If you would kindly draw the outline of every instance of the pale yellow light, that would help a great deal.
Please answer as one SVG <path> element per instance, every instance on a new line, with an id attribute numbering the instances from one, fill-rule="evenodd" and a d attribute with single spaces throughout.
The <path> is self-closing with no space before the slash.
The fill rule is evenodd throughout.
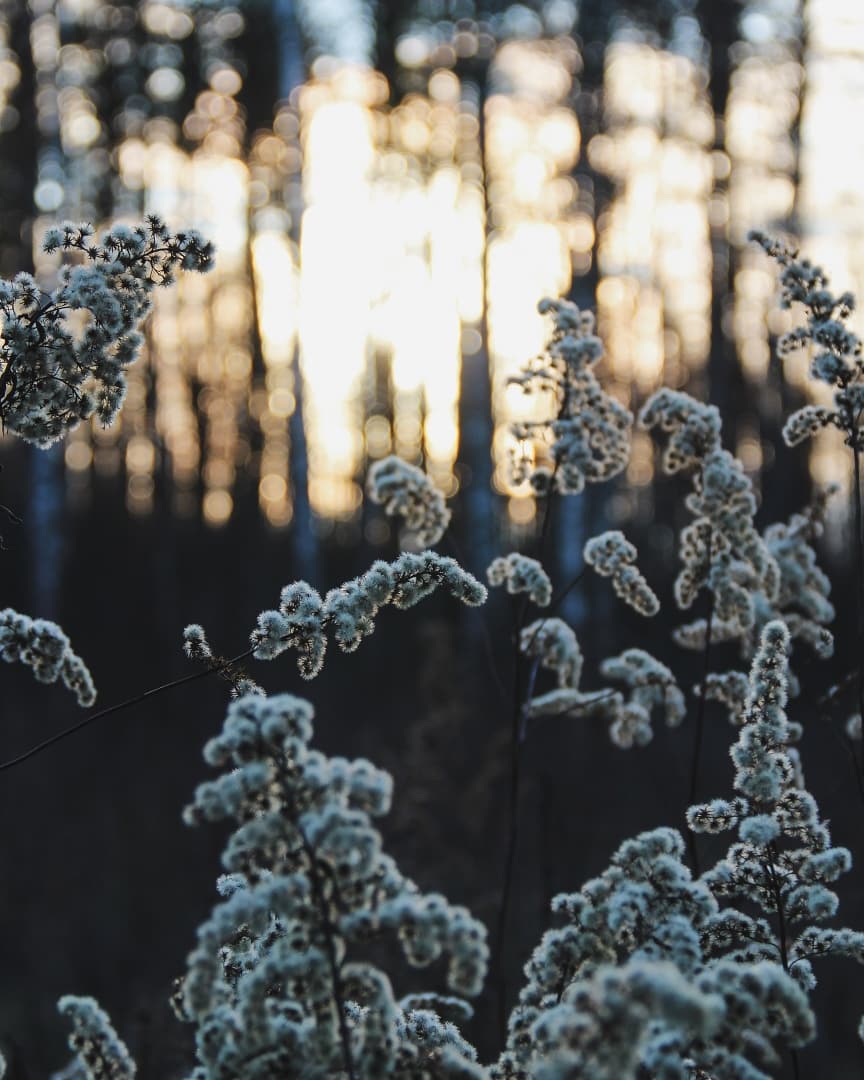
<path id="1" fill-rule="evenodd" d="M 283 476 L 274 474 L 269 474 L 262 477 L 259 483 L 259 493 L 264 500 L 271 501 L 281 501 L 285 499 L 287 492 L 287 485 Z"/>
<path id="2" fill-rule="evenodd" d="M 224 525 L 230 519 L 233 508 L 233 499 L 228 491 L 217 489 L 206 491 L 203 501 L 203 514 L 207 524 L 217 527 Z"/>
<path id="3" fill-rule="evenodd" d="M 68 442 L 65 451 L 65 462 L 67 467 L 73 471 L 78 472 L 83 472 L 88 470 L 92 464 L 93 458 L 92 448 L 85 442 L 77 440 Z"/>
<path id="4" fill-rule="evenodd" d="M 255 235 L 251 244 L 253 267 L 258 304 L 258 320 L 265 362 L 269 365 L 290 365 L 297 331 L 297 314 L 299 282 L 295 255 L 289 240 L 282 232 L 266 231 Z"/>
<path id="5" fill-rule="evenodd" d="M 155 462 L 155 450 L 150 440 L 144 436 L 136 436 L 129 440 L 126 447 L 126 465 L 129 472 L 142 473 L 152 473 Z"/>

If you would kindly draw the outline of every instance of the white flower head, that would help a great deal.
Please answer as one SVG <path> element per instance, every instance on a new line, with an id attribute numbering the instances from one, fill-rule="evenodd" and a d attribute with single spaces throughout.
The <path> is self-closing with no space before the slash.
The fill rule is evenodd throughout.
<path id="1" fill-rule="evenodd" d="M 39 682 L 53 683 L 59 680 L 75 695 L 79 705 L 89 708 L 96 700 L 96 690 L 90 673 L 84 661 L 72 650 L 68 637 L 56 623 L 43 619 L 32 619 L 9 608 L 0 611 L 0 659 L 10 663 L 19 662 L 30 667 Z"/>
<path id="2" fill-rule="evenodd" d="M 513 426 L 512 433 L 521 451 L 514 451 L 511 471 L 514 483 L 529 481 L 538 494 L 546 493 L 552 483 L 559 492 L 578 494 L 587 484 L 609 480 L 623 471 L 629 458 L 632 414 L 602 388 L 593 371 L 594 365 L 603 354 L 602 342 L 594 333 L 594 314 L 583 311 L 567 300 L 543 299 L 539 305 L 540 312 L 552 316 L 553 330 L 544 355 L 529 362 L 509 381 L 520 386 L 525 393 L 544 393 L 552 396 L 555 402 L 555 413 L 545 420 L 527 420 Z M 544 461 L 533 462 L 533 455 L 525 456 L 525 444 L 530 442 Z"/>
<path id="3" fill-rule="evenodd" d="M 526 594 L 533 603 L 541 607 L 548 606 L 551 601 L 552 591 L 551 581 L 539 561 L 516 552 L 513 552 L 506 556 L 496 558 L 487 569 L 486 574 L 489 584 L 493 586 L 505 585 L 508 593 L 512 595 Z"/>
<path id="4" fill-rule="evenodd" d="M 150 308 L 153 289 L 173 283 L 176 268 L 205 272 L 212 265 L 212 247 L 193 231 L 171 233 L 157 217 L 151 217 L 136 227 L 116 226 L 95 243 L 90 226 L 66 224 L 46 231 L 44 250 L 75 252 L 85 262 L 61 268 L 59 286 L 49 295 L 43 295 L 31 275 L 18 274 L 12 282 L 0 281 L 0 315 L 3 325 L 3 340 L 0 346 L 0 420 L 5 431 L 45 448 L 95 413 L 106 427 L 113 422 L 126 394 L 126 369 L 136 358 L 144 341 L 137 329 Z M 83 330 L 76 329 L 68 314 L 79 311 L 86 312 Z"/>
<path id="5" fill-rule="evenodd" d="M 423 471 L 392 454 L 371 465 L 367 478 L 367 491 L 373 502 L 383 505 L 388 516 L 400 516 L 404 518 L 407 529 L 416 534 L 419 543 L 425 546 L 437 543 L 447 529 L 451 516 L 442 494 Z"/>
<path id="6" fill-rule="evenodd" d="M 635 565 L 638 552 L 634 545 L 627 541 L 623 533 L 617 530 L 611 530 L 595 536 L 586 542 L 583 553 L 586 563 L 602 576 L 612 578 L 612 584 L 616 594 L 635 610 L 644 616 L 653 616 L 659 611 L 660 605 L 657 597 Z"/>

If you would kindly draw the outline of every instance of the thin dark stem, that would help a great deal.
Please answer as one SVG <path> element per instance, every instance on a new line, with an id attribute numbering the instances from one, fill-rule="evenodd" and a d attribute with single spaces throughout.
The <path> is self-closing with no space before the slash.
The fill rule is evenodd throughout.
<path id="1" fill-rule="evenodd" d="M 540 658 L 535 658 L 532 663 L 529 673 L 523 704 L 520 710 L 519 723 L 517 734 L 519 744 L 523 743 L 527 735 L 527 723 L 530 711 L 530 704 L 533 698 L 537 675 L 540 665 Z"/>
<path id="2" fill-rule="evenodd" d="M 576 704 L 560 715 L 572 716 L 577 715 L 581 712 L 604 700 L 609 700 L 621 692 L 615 688 L 607 691 L 599 692 L 595 691 L 591 697 L 591 691 L 584 701 Z"/>
<path id="3" fill-rule="evenodd" d="M 524 695 L 522 691 L 521 652 L 521 636 L 529 602 L 525 595 L 518 606 L 513 627 L 513 690 L 511 720 L 511 758 L 507 847 L 504 878 L 497 927 L 497 954 L 496 958 L 498 995 L 499 1023 L 502 1040 L 506 1038 L 507 1022 L 507 998 L 505 952 L 504 944 L 512 896 L 518 837 L 518 824 L 522 747 L 525 740 L 528 710 L 540 661 L 534 661 Z M 549 481 L 540 532 L 536 548 L 538 561 L 542 561 L 550 529 L 555 485 L 559 464 L 556 459 Z M 544 624 L 540 623 L 531 640 L 531 644 Z"/>
<path id="4" fill-rule="evenodd" d="M 357 1080 L 358 1075 L 353 1060 L 345 1012 L 345 998 L 340 966 L 334 942 L 336 932 L 330 917 L 328 903 L 316 862 L 316 855 L 314 849 L 299 824 L 295 823 L 309 864 L 309 874 L 312 893 L 319 910 L 325 941 L 326 952 L 331 975 L 334 1002 L 336 1009 L 345 1070 L 348 1080 Z"/>
<path id="5" fill-rule="evenodd" d="M 518 837 L 518 817 L 521 767 L 521 732 L 525 707 L 522 696 L 522 673 L 520 663 L 520 639 L 524 605 L 514 621 L 513 642 L 513 683 L 511 725 L 511 749 L 507 845 L 504 876 L 497 923 L 497 950 L 496 954 L 499 1020 L 502 1038 L 506 1038 L 507 1018 L 507 1009 L 505 950 L 504 945 L 510 907 Z"/>
<path id="6" fill-rule="evenodd" d="M 584 566 L 580 570 L 557 596 L 553 598 L 546 617 L 548 618 L 560 605 L 565 598 L 582 579 L 586 571 L 586 567 Z"/>
<path id="7" fill-rule="evenodd" d="M 0 772 L 20 764 L 60 741 L 74 734 L 95 721 L 137 704 L 160 693 L 207 676 L 212 673 L 223 674 L 229 673 L 234 665 L 254 654 L 258 647 L 255 643 L 251 648 L 231 659 L 210 661 L 207 668 L 144 692 L 130 699 L 89 715 L 82 720 L 59 732 L 14 758 L 0 764 Z M 397 580 L 396 585 L 400 587 L 422 575 L 426 571 L 420 570 L 407 573 Z M 324 618 L 321 624 L 326 627 L 332 623 L 332 619 Z"/>
<path id="8" fill-rule="evenodd" d="M 514 673 L 512 747 L 508 839 L 504 884 L 498 922 L 498 952 L 501 1020 L 502 1031 L 506 1031 L 506 990 L 503 969 L 503 944 L 510 904 L 518 834 L 518 811 L 521 765 L 521 747 L 527 736 L 527 726 L 530 706 L 540 665 L 540 658 L 534 658 L 529 673 L 524 699 L 521 690 L 519 676 L 520 652 L 529 652 L 532 644 L 549 618 L 549 613 L 541 620 L 524 650 L 520 648 L 521 631 L 525 608 L 523 603 L 515 621 L 514 648 Z M 550 613 L 581 579 L 585 571 L 584 566 L 550 606 Z"/>
<path id="9" fill-rule="evenodd" d="M 787 941 L 787 928 L 781 886 L 777 873 L 774 858 L 775 850 L 773 844 L 766 849 L 766 869 L 778 919 L 780 956 L 783 969 L 788 975 L 790 970 Z M 790 1052 L 795 1080 L 799 1080 L 799 1064 L 796 1051 L 790 1047 Z"/>
<path id="10" fill-rule="evenodd" d="M 710 659 L 713 624 L 716 602 L 716 593 L 712 588 L 710 596 L 709 608 L 706 624 L 706 637 L 703 658 L 703 670 L 696 721 L 690 771 L 690 781 L 687 808 L 695 803 L 698 787 L 698 778 L 704 732 L 705 705 L 707 698 L 707 681 L 710 670 Z M 700 868 L 696 835 L 692 830 L 688 830 L 688 842 L 694 877 L 699 877 Z M 713 532 L 709 537 L 707 552 L 707 562 L 710 567 Z"/>
<path id="11" fill-rule="evenodd" d="M 546 495 L 543 519 L 540 532 L 537 543 L 538 560 L 542 562 L 546 544 L 551 526 L 553 497 L 555 493 L 555 485 L 559 464 L 556 460 L 549 482 L 549 489 Z"/>
<path id="12" fill-rule="evenodd" d="M 247 658 L 255 651 L 251 648 L 228 660 L 216 663 L 212 666 L 148 690 L 134 697 L 91 714 L 74 724 L 37 744 L 16 757 L 0 763 L 0 772 L 19 765 L 66 738 L 74 734 L 96 721 L 138 704 L 159 694 L 215 673 L 221 673 L 227 670 L 233 665 Z"/>

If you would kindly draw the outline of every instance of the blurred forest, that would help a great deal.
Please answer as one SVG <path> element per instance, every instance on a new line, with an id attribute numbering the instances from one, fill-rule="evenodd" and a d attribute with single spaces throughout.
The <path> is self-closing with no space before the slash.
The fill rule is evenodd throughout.
<path id="1" fill-rule="evenodd" d="M 760 523 L 784 518 L 807 503 L 812 486 L 838 481 L 822 552 L 836 586 L 838 642 L 851 625 L 847 454 L 829 434 L 793 452 L 779 438 L 784 418 L 806 399 L 806 360 L 778 367 L 772 346 L 791 318 L 777 307 L 775 271 L 746 238 L 750 228 L 790 231 L 842 288 L 864 293 L 864 129 L 849 121 L 864 101 L 864 10 L 858 0 L 562 0 L 476 4 L 468 0 L 246 0 L 235 5 L 189 0 L 0 0 L 0 274 L 29 270 L 49 289 L 59 261 L 39 248 L 45 228 L 59 221 L 133 221 L 153 211 L 216 242 L 216 270 L 159 294 L 119 425 L 83 427 L 48 453 L 0 440 L 0 498 L 24 523 L 3 523 L 2 604 L 59 621 L 91 668 L 105 706 L 186 673 L 181 628 L 200 621 L 225 656 L 242 651 L 257 614 L 299 577 L 324 591 L 398 551 L 398 531 L 362 493 L 367 464 L 392 452 L 423 467 L 452 500 L 454 523 L 440 547 L 480 577 L 495 554 L 538 550 L 537 503 L 507 479 L 509 427 L 536 408 L 507 379 L 544 345 L 547 330 L 536 303 L 560 294 L 596 311 L 606 350 L 600 381 L 634 411 L 660 384 L 684 389 L 722 409 L 725 445 L 739 456 L 761 496 Z M 213 897 L 221 835 L 183 827 L 179 814 L 206 771 L 199 750 L 221 722 L 228 694 L 218 680 L 205 680 L 113 717 L 0 777 L 0 1040 L 14 1078 L 47 1076 L 66 1059 L 55 1000 L 66 991 L 99 997 L 149 1078 L 178 1076 L 191 1057 L 187 1032 L 171 1018 L 166 999 Z M 269 691 L 294 691 L 313 700 L 327 752 L 366 756 L 393 772 L 397 791 L 386 839 L 407 873 L 493 924 L 504 854 L 509 725 L 488 660 L 507 672 L 511 611 L 500 595 L 478 612 L 435 598 L 412 613 L 386 613 L 360 656 L 333 655 L 321 680 L 303 685 L 289 659 L 252 672 Z M 658 729 L 650 747 L 623 752 L 587 720 L 544 718 L 527 740 L 511 955 L 512 982 L 548 921 L 549 898 L 599 872 L 620 840 L 655 824 L 683 826 L 691 731 Z M 685 485 L 656 478 L 651 437 L 636 431 L 628 473 L 610 486 L 557 502 L 546 565 L 559 588 L 580 569 L 584 539 L 603 528 L 625 528 L 667 611 L 674 611 L 672 584 Z M 848 647 L 802 671 L 806 774 L 827 818 L 840 818 L 855 781 L 839 731 L 812 703 L 852 664 Z M 0 759 L 8 758 L 78 718 L 67 696 L 10 666 L 0 699 Z M 863 1062 L 855 1031 L 864 1003 L 859 973 L 833 978 L 830 960 L 816 1000 L 823 1029 L 801 1063 L 831 1061 L 831 1077 L 860 1076 Z M 562 605 L 593 668 L 609 652 L 644 643 L 645 625 L 599 580 L 583 580 Z M 701 795 L 727 785 L 729 728 L 720 710 L 709 715 Z M 698 680 L 701 658 L 683 653 L 652 624 L 652 650 L 688 684 Z M 846 924 L 864 928 L 864 888 L 854 873 L 842 892 Z M 480 1005 L 474 1042 L 489 1053 L 495 1024 Z M 854 836 L 836 835 L 861 863 L 864 847 Z"/>

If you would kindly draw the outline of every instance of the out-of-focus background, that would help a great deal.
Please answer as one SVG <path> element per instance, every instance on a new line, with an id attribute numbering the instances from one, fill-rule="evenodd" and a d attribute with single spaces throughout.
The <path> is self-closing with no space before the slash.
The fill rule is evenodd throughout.
<path id="1" fill-rule="evenodd" d="M 3 525 L 0 604 L 60 621 L 93 671 L 104 705 L 188 672 L 179 637 L 186 622 L 203 622 L 218 652 L 241 652 L 256 615 L 299 577 L 324 591 L 399 550 L 396 530 L 362 492 L 367 464 L 391 452 L 423 466 L 452 499 L 453 535 L 439 546 L 480 576 L 493 555 L 536 543 L 536 501 L 507 480 L 508 425 L 539 406 L 506 381 L 546 340 L 537 301 L 561 294 L 595 310 L 606 349 L 603 383 L 634 410 L 660 384 L 684 388 L 722 408 L 725 444 L 737 453 L 761 494 L 760 523 L 787 516 L 806 502 L 811 483 L 840 482 L 822 552 L 839 585 L 840 659 L 802 672 L 820 691 L 846 666 L 848 452 L 828 434 L 791 453 L 778 438 L 785 416 L 808 396 L 806 358 L 776 365 L 772 342 L 792 321 L 777 308 L 775 270 L 746 237 L 751 228 L 791 230 L 841 289 L 864 290 L 864 8 L 858 0 L 537 0 L 522 4 L 462 0 L 252 0 L 234 5 L 174 0 L 0 0 L 0 274 L 29 268 L 50 289 L 59 263 L 39 250 L 44 228 L 61 220 L 130 221 L 155 211 L 175 227 L 196 227 L 217 245 L 216 270 L 159 292 L 120 422 L 108 431 L 86 425 L 48 453 L 0 440 L 0 497 L 25 523 Z M 110 1010 L 148 1077 L 177 1077 L 190 1060 L 187 1034 L 164 1004 L 213 896 L 221 834 L 185 829 L 179 813 L 205 771 L 199 748 L 223 719 L 225 686 L 203 681 L 114 717 L 0 778 L 0 1040 L 14 1077 L 44 1077 L 64 1062 L 63 1031 L 53 1003 L 62 992 L 94 993 Z M 508 723 L 487 659 L 508 670 L 510 609 L 500 597 L 478 614 L 438 597 L 409 613 L 384 612 L 377 633 L 353 656 L 331 655 L 319 680 L 303 685 L 289 656 L 252 672 L 269 690 L 303 692 L 317 705 L 319 740 L 330 751 L 365 755 L 393 770 L 398 790 L 387 841 L 421 886 L 441 889 L 492 923 L 503 866 Z M 619 842 L 637 829 L 683 822 L 691 731 L 659 732 L 651 748 L 621 752 L 585 720 L 551 719 L 530 733 L 510 963 L 512 983 L 547 922 L 548 898 L 600 871 Z M 558 504 L 547 565 L 560 586 L 580 567 L 583 540 L 603 527 L 625 527 L 670 614 L 650 626 L 652 648 L 688 681 L 699 665 L 663 639 L 676 620 L 670 591 L 685 484 L 657 483 L 651 438 L 637 431 L 626 478 Z M 854 1033 L 864 1002 L 860 972 L 829 965 L 819 1005 L 824 1031 L 809 1060 L 831 1077 L 860 1076 L 862 1061 Z M 9 757 L 78 718 L 68 696 L 9 668 L 0 699 L 0 758 Z M 586 646 L 589 674 L 607 653 L 645 642 L 645 624 L 614 601 L 606 582 L 584 582 L 562 606 Z M 805 763 L 826 816 L 846 820 L 854 782 L 840 737 L 804 701 Z M 728 790 L 730 730 L 718 713 L 708 730 L 704 797 Z M 487 1056 L 494 1049 L 493 1011 L 482 1003 L 472 1035 Z M 852 881 L 843 894 L 847 922 L 864 927 L 864 891 Z"/>

